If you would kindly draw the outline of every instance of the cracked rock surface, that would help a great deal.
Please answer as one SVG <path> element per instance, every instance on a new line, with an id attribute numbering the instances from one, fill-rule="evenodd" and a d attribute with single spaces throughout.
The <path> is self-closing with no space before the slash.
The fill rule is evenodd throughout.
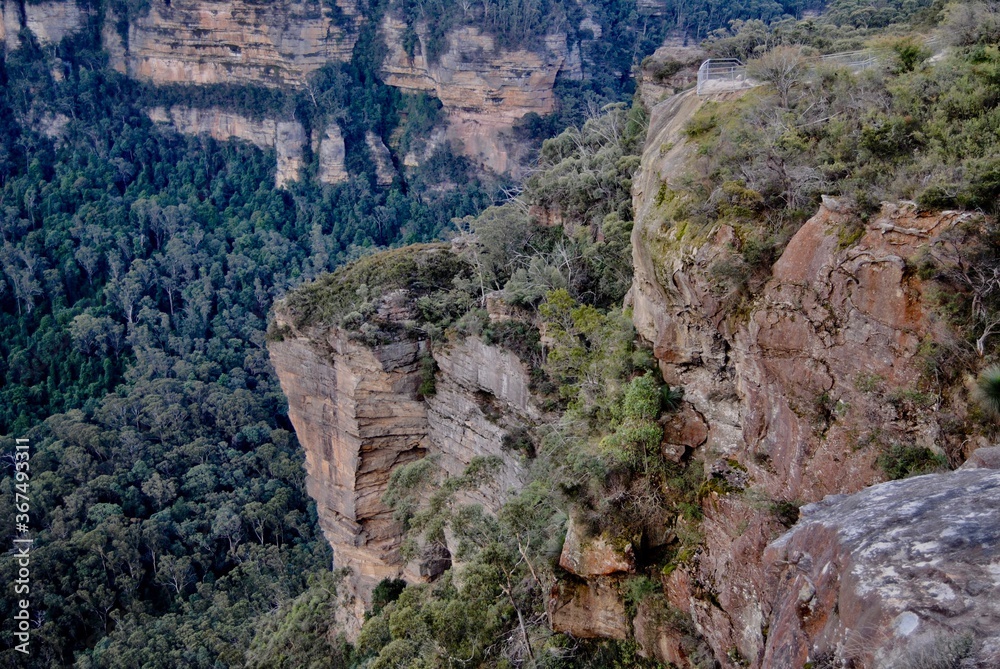
<path id="1" fill-rule="evenodd" d="M 791 667 L 833 658 L 837 666 L 890 667 L 937 666 L 990 667 L 1000 666 L 1000 470 L 979 468 L 917 477 L 874 486 L 852 495 L 835 495 L 803 508 L 799 524 L 768 547 L 765 558 L 775 602 L 763 663 L 764 667 Z M 921 664 L 925 660 L 940 660 L 939 664 Z"/>

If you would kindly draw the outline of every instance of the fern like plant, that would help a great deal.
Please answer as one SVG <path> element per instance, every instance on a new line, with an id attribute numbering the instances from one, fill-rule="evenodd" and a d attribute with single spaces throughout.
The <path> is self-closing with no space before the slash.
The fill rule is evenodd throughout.
<path id="1" fill-rule="evenodd" d="M 1000 417 L 1000 365 L 993 365 L 983 370 L 979 376 L 977 384 L 976 398 L 982 408 L 986 413 L 995 418 Z"/>

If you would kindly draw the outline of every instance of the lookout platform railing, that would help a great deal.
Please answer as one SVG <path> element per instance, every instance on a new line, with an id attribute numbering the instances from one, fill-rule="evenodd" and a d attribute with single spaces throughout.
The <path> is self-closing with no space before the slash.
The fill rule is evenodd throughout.
<path id="1" fill-rule="evenodd" d="M 702 95 L 753 88 L 763 83 L 752 78 L 748 75 L 746 66 L 739 59 L 707 59 L 699 66 L 696 93 Z M 875 67 L 879 61 L 879 57 L 875 50 L 860 50 L 823 55 L 818 57 L 805 59 L 806 63 L 811 64 L 810 70 L 821 64 L 842 67 L 858 72 Z"/>

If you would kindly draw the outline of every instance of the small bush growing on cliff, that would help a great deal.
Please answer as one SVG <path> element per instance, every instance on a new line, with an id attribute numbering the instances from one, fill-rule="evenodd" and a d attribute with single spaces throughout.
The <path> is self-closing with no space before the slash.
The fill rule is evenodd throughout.
<path id="1" fill-rule="evenodd" d="M 517 355 L 519 359 L 530 366 L 541 366 L 543 359 L 538 329 L 532 324 L 517 320 L 506 320 L 489 323 L 483 331 L 484 339 L 488 344 L 497 345 Z"/>
<path id="2" fill-rule="evenodd" d="M 436 393 L 436 378 L 437 366 L 436 362 L 432 356 L 428 354 L 422 357 L 420 362 L 421 366 L 421 382 L 418 388 L 418 395 L 425 398 L 432 396 Z"/>
<path id="3" fill-rule="evenodd" d="M 369 613 L 373 616 L 378 614 L 389 604 L 397 600 L 407 585 L 403 579 L 395 578 L 385 578 L 377 584 L 372 593 L 372 605 Z"/>
<path id="4" fill-rule="evenodd" d="M 994 365 L 985 369 L 978 377 L 976 391 L 976 398 L 984 411 L 992 417 L 1000 417 L 1000 366 Z"/>
<path id="5" fill-rule="evenodd" d="M 909 446 L 898 444 L 893 444 L 877 458 L 877 463 L 890 480 L 896 480 L 947 469 L 947 461 L 945 457 L 924 447 Z"/>

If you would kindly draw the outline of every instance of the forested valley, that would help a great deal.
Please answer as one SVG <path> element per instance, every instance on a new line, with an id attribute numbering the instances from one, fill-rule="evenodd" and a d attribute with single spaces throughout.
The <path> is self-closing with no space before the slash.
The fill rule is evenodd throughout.
<path id="1" fill-rule="evenodd" d="M 289 287 L 380 246 L 434 238 L 454 217 L 475 213 L 493 201 L 496 181 L 457 178 L 465 186 L 439 197 L 375 187 L 373 175 L 359 170 L 357 177 L 335 190 L 302 183 L 290 192 L 273 188 L 274 155 L 251 146 L 169 134 L 155 128 L 141 108 L 150 91 L 105 67 L 106 57 L 86 34 L 64 42 L 57 51 L 67 75 L 57 82 L 48 71 L 52 55 L 29 43 L 0 64 L 0 201 L 2 233 L 0 433 L 33 439 L 33 523 L 40 531 L 35 544 L 36 666 L 240 666 L 257 618 L 287 600 L 331 563 L 329 548 L 317 533 L 314 511 L 303 486 L 302 458 L 262 345 L 271 301 Z M 347 66 L 329 73 L 329 88 L 358 106 L 355 117 L 393 125 L 405 101 L 366 72 Z M 13 518 L 13 478 L 4 474 L 3 516 Z M 56 138 L 45 135 L 47 124 L 58 115 L 69 120 Z M 3 561 L 3 577 L 13 579 L 14 562 Z M 457 157 L 446 170 L 472 169 Z M 3 525 L 4 542 L 10 542 L 14 527 Z M 11 609 L 4 608 L 5 634 L 9 631 Z"/>

